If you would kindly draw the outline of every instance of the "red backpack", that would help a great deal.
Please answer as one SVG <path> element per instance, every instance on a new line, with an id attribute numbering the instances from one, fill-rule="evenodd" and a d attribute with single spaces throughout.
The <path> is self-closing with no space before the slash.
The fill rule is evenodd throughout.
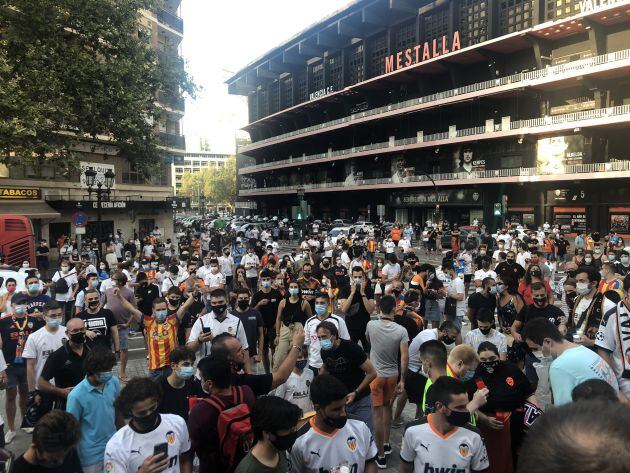
<path id="1" fill-rule="evenodd" d="M 219 412 L 216 426 L 219 440 L 220 461 L 225 472 L 230 473 L 234 471 L 242 458 L 247 454 L 253 444 L 253 434 L 250 416 L 250 408 L 244 401 L 244 394 L 241 386 L 232 387 L 232 402 L 227 403 L 217 396 L 213 395 L 207 398 L 189 398 L 189 405 L 190 409 L 199 402 L 204 401 L 210 405 Z"/>

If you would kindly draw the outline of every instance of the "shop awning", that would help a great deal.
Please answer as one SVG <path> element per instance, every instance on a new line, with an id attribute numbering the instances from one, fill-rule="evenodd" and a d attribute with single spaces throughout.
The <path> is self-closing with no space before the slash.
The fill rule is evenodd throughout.
<path id="1" fill-rule="evenodd" d="M 55 210 L 43 201 L 27 202 L 29 201 L 21 201 L 17 202 L 4 202 L 0 203 L 0 215 L 4 214 L 7 215 L 24 215 L 33 218 L 39 218 L 52 219 L 60 217 L 60 213 Z"/>

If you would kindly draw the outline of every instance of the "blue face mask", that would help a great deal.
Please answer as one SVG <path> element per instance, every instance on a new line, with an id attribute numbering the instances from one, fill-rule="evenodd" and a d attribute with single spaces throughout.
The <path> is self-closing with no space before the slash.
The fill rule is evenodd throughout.
<path id="1" fill-rule="evenodd" d="M 327 307 L 324 305 L 316 305 L 315 308 L 315 312 L 319 315 L 324 315 L 327 311 Z"/>
<path id="2" fill-rule="evenodd" d="M 289 288 L 289 294 L 292 296 L 297 296 L 299 293 L 299 289 L 293 288 Z"/>
<path id="3" fill-rule="evenodd" d="M 92 282 L 92 286 L 94 289 L 98 288 L 99 283 L 98 280 L 93 280 Z"/>
<path id="4" fill-rule="evenodd" d="M 187 380 L 189 379 L 193 376 L 194 372 L 194 367 L 190 366 L 182 366 L 177 374 L 177 375 L 180 379 Z"/>
<path id="5" fill-rule="evenodd" d="M 61 319 L 59 318 L 47 318 L 46 320 L 46 324 L 51 328 L 58 328 L 61 324 Z"/>
<path id="6" fill-rule="evenodd" d="M 269 288 L 271 285 L 271 281 L 262 281 L 261 284 L 262 287 L 265 288 Z"/>
<path id="7" fill-rule="evenodd" d="M 296 363 L 296 368 L 302 370 L 307 366 L 308 360 L 304 359 L 306 360 L 297 360 Z"/>
<path id="8" fill-rule="evenodd" d="M 324 340 L 320 340 L 320 346 L 322 350 L 330 350 L 333 348 L 333 344 L 332 340 L 328 339 L 322 339 Z"/>
<path id="9" fill-rule="evenodd" d="M 39 284 L 31 284 L 29 285 L 28 286 L 28 292 L 31 293 L 35 293 L 39 291 Z"/>
<path id="10" fill-rule="evenodd" d="M 96 380 L 100 383 L 107 383 L 113 377 L 113 373 L 111 371 L 107 372 L 103 372 L 96 375 Z"/>
<path id="11" fill-rule="evenodd" d="M 166 310 L 158 310 L 160 311 L 156 311 L 156 317 L 157 321 L 162 322 L 167 319 L 168 311 Z"/>
<path id="12" fill-rule="evenodd" d="M 21 315 L 26 313 L 27 311 L 27 306 L 25 305 L 19 305 L 15 307 L 15 314 L 19 314 Z"/>
<path id="13" fill-rule="evenodd" d="M 460 381 L 465 382 L 469 381 L 470 380 L 474 377 L 475 372 L 474 371 L 468 370 L 465 375 L 459 377 Z"/>

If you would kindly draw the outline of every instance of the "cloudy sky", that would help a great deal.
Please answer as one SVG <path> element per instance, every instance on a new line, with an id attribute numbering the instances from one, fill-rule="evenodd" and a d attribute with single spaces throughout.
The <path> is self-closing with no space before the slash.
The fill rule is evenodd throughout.
<path id="1" fill-rule="evenodd" d="M 247 123 L 247 107 L 243 97 L 228 95 L 225 80 L 253 60 L 317 21 L 350 3 L 348 0 L 266 0 L 182 0 L 182 16 L 184 20 L 184 39 L 182 48 L 189 72 L 203 89 L 195 101 L 187 100 L 183 129 L 191 152 L 198 145 L 199 137 L 205 137 L 210 143 L 212 153 L 234 153 L 234 132 Z"/>

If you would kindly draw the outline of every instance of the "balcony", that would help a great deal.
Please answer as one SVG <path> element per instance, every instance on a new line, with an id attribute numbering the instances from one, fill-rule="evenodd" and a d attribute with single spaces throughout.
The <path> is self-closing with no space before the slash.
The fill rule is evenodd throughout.
<path id="1" fill-rule="evenodd" d="M 162 92 L 158 92 L 157 97 L 158 102 L 163 105 L 166 106 L 175 111 L 181 112 L 185 112 L 185 99 L 180 96 L 175 96 Z"/>
<path id="2" fill-rule="evenodd" d="M 580 176 L 580 179 L 609 178 L 629 178 L 630 174 L 620 174 L 624 173 L 630 173 L 630 161 L 616 161 L 618 162 L 583 164 L 564 166 L 563 173 L 545 173 L 536 168 L 522 168 L 490 170 L 468 173 L 446 173 L 432 174 L 431 178 L 439 185 L 477 184 L 503 182 L 527 182 L 565 180 L 574 180 L 576 175 L 587 174 L 591 176 Z M 274 194 L 293 194 L 301 190 L 308 192 L 331 192 L 343 190 L 365 190 L 382 188 L 397 189 L 406 189 L 412 187 L 428 187 L 433 185 L 428 176 L 421 175 L 406 178 L 404 183 L 394 183 L 391 178 L 369 179 L 359 180 L 356 185 L 351 187 L 345 186 L 343 182 L 323 183 L 295 186 L 272 187 L 256 189 L 240 190 L 239 196 Z"/>
<path id="3" fill-rule="evenodd" d="M 315 164 L 376 154 L 391 153 L 458 143 L 462 143 L 468 141 L 501 138 L 523 134 L 535 134 L 550 133 L 580 127 L 598 126 L 616 123 L 622 123 L 630 121 L 630 105 L 619 106 L 523 120 L 511 121 L 509 128 L 505 129 L 499 124 L 495 123 L 493 128 L 489 130 L 484 126 L 456 130 L 456 134 L 452 137 L 448 131 L 397 140 L 393 142 L 387 141 L 330 152 L 292 158 L 246 167 L 239 169 L 239 174 L 247 174 L 272 169 L 278 169 L 308 164 Z"/>
<path id="4" fill-rule="evenodd" d="M 178 16 L 168 11 L 158 7 L 156 15 L 158 22 L 159 22 L 168 26 L 179 33 L 183 35 L 183 20 Z"/>
<path id="5" fill-rule="evenodd" d="M 176 149 L 185 150 L 185 136 L 181 135 L 161 132 L 159 134 L 159 140 L 160 144 L 168 148 Z"/>
<path id="6" fill-rule="evenodd" d="M 170 65 L 176 69 L 185 70 L 185 64 L 184 60 L 177 51 L 167 51 L 163 50 L 157 52 L 158 62 L 162 65 Z"/>
<path id="7" fill-rule="evenodd" d="M 599 72 L 601 70 L 630 66 L 630 48 L 620 51 L 596 56 L 542 69 L 524 73 L 519 73 L 504 77 L 473 84 L 368 110 L 355 114 L 261 140 L 240 149 L 242 153 L 259 149 L 277 143 L 289 141 L 313 135 L 388 117 L 410 113 L 445 105 L 485 95 L 489 95 L 525 87 L 529 87 Z"/>

